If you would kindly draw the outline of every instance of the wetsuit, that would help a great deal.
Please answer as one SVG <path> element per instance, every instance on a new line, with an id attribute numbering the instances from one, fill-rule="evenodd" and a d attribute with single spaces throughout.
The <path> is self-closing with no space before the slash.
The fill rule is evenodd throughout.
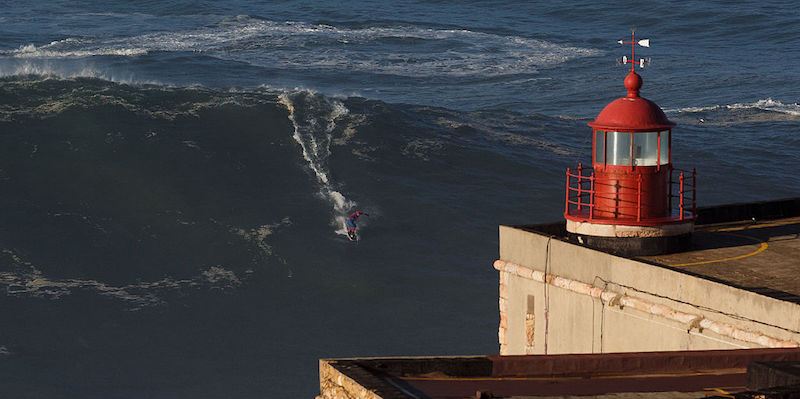
<path id="1" fill-rule="evenodd" d="M 351 214 L 348 218 L 346 222 L 348 227 L 348 232 L 354 232 L 357 226 L 356 225 L 356 221 L 361 214 L 361 212 L 357 211 L 355 213 Z"/>
<path id="2" fill-rule="evenodd" d="M 358 220 L 358 217 L 362 215 L 366 215 L 366 213 L 360 211 L 356 211 L 351 214 L 351 215 L 347 217 L 347 233 L 355 233 L 356 229 L 356 220 Z"/>

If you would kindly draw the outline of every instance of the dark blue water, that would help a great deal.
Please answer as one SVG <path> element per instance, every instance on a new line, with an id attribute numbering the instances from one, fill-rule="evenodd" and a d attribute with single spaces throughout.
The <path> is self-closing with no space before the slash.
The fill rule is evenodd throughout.
<path id="1" fill-rule="evenodd" d="M 646 4 L 579 2 L 332 2 L 286 1 L 275 4 L 170 1 L 5 3 L 0 21 L 0 329 L 0 394 L 23 398 L 222 398 L 313 397 L 317 392 L 317 359 L 323 357 L 497 353 L 497 322 L 497 225 L 554 221 L 561 218 L 565 168 L 590 159 L 591 131 L 586 125 L 608 102 L 625 94 L 622 82 L 627 70 L 614 61 L 631 50 L 615 41 L 629 38 L 632 25 L 653 44 L 636 54 L 653 60 L 642 72 L 642 95 L 658 103 L 679 126 L 672 132 L 676 167 L 697 168 L 699 205 L 799 196 L 800 116 L 797 73 L 800 15 L 794 2 L 685 2 Z M 359 220 L 360 242 L 352 243 L 344 236 L 343 217 L 354 208 L 370 213 Z"/>

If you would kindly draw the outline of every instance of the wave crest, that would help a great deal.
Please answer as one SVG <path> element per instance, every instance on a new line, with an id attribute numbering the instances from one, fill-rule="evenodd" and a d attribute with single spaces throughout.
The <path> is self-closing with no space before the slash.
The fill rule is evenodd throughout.
<path id="1" fill-rule="evenodd" d="M 38 47 L 33 44 L 22 45 L 16 50 L 0 52 L 0 55 L 5 55 L 17 58 L 72 58 L 96 56 L 137 56 L 144 55 L 148 53 L 147 49 L 137 48 L 116 48 L 112 47 L 86 48 L 69 49 L 70 46 L 80 45 L 80 41 L 73 39 L 67 39 L 59 41 L 55 41 L 42 47 Z"/>
<path id="2" fill-rule="evenodd" d="M 673 113 L 694 113 L 721 110 L 733 110 L 752 109 L 776 112 L 796 116 L 800 116 L 800 104 L 796 103 L 790 104 L 785 104 L 780 101 L 768 98 L 749 103 L 738 103 L 726 105 L 717 105 L 694 107 L 688 107 L 673 109 L 668 109 L 664 112 Z"/>
<path id="3" fill-rule="evenodd" d="M 717 105 L 668 109 L 664 111 L 671 114 L 677 118 L 693 122 L 725 124 L 753 122 L 800 120 L 800 103 L 786 104 L 772 98 L 768 98 L 749 103 L 737 103 L 725 105 Z"/>

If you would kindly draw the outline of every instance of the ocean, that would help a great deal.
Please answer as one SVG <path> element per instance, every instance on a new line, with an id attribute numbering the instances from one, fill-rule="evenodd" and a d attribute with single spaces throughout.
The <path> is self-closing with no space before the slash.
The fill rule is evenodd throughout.
<path id="1" fill-rule="evenodd" d="M 697 1 L 679 2 L 358 1 L 192 2 L 181 0 L 118 2 L 1 2 L 0 28 L 0 397 L 20 398 L 311 398 L 318 394 L 318 358 L 411 355 L 465 355 L 497 353 L 497 225 L 551 222 L 563 219 L 565 168 L 591 161 L 591 121 L 607 103 L 623 95 L 627 68 L 615 62 L 631 50 L 616 40 L 650 38 L 651 48 L 637 48 L 637 55 L 652 60 L 642 71 L 642 96 L 658 103 L 678 126 L 673 131 L 673 161 L 681 169 L 697 168 L 698 206 L 800 196 L 800 68 L 800 13 L 794 1 Z M 347 240 L 343 219 L 356 208 L 370 214 L 359 219 L 359 242 Z"/>

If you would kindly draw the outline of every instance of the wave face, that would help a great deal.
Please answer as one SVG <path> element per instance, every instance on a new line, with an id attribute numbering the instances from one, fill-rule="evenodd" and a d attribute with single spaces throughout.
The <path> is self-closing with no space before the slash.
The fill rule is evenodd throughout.
<path id="1" fill-rule="evenodd" d="M 490 265 L 497 248 L 495 225 L 559 219 L 563 168 L 588 154 L 590 135 L 582 119 L 520 114 L 501 110 L 468 112 L 414 105 L 392 104 L 355 97 L 336 98 L 305 90 L 179 88 L 125 85 L 94 78 L 27 77 L 0 79 L 3 107 L 0 111 L 0 180 L 3 229 L 0 233 L 0 288 L 6 292 L 2 302 L 14 308 L 14 322 L 0 336 L 1 354 L 12 368 L 44 346 L 53 357 L 65 372 L 76 392 L 101 395 L 112 391 L 75 382 L 87 371 L 99 380 L 126 385 L 155 373 L 173 376 L 177 367 L 184 379 L 165 383 L 162 393 L 191 396 L 210 388 L 196 381 L 216 373 L 220 362 L 237 361 L 249 371 L 221 376 L 226 386 L 248 386 L 248 392 L 281 389 L 287 392 L 313 386 L 315 374 L 309 371 L 316 358 L 360 354 L 413 353 L 423 347 L 431 353 L 493 352 L 495 281 Z M 786 197 L 800 184 L 790 165 L 800 154 L 800 141 L 787 143 L 779 131 L 797 124 L 795 119 L 727 124 L 721 133 L 700 122 L 685 123 L 676 137 L 676 163 L 691 162 L 713 187 L 702 194 L 705 201 L 729 201 L 727 195 Z M 757 162 L 792 184 L 762 188 L 759 170 L 738 171 L 737 161 Z M 371 214 L 359 220 L 360 242 L 353 243 L 344 238 L 343 218 L 357 208 Z M 432 344 L 428 337 L 460 330 L 464 325 L 479 326 L 482 332 Z M 280 363 L 284 371 L 301 376 L 293 386 L 280 373 L 264 378 L 265 359 Z M 701 112 L 709 119 L 728 118 L 729 106 L 702 110 L 677 110 L 672 116 Z M 85 353 L 84 367 L 66 361 L 75 350 Z M 144 354 L 156 352 L 175 361 L 155 364 Z M 756 141 L 746 151 L 731 143 Z M 405 332 L 392 337 L 382 335 L 386 328 Z M 725 139 L 708 142 L 708 134 L 723 134 Z M 25 382 L 12 385 L 24 393 L 29 387 Z M 465 312 L 460 298 L 472 298 Z M 49 310 L 64 316 L 51 320 Z M 200 360 L 180 361 L 191 354 Z M 126 375 L 108 374 L 109 367 Z"/>
<path id="2" fill-rule="evenodd" d="M 522 206 L 533 217 L 549 215 L 533 202 L 504 201 L 500 206 L 483 189 L 497 186 L 497 199 L 509 195 L 504 188 L 516 187 L 515 196 L 538 197 L 557 206 L 559 195 L 544 195 L 526 185 L 532 175 L 540 174 L 544 162 L 574 155 L 580 141 L 562 140 L 542 129 L 528 130 L 545 122 L 566 128 L 577 122 L 508 113 L 468 113 L 410 105 L 396 105 L 360 98 L 333 98 L 307 90 L 181 88 L 125 85 L 99 79 L 28 76 L 0 80 L 3 107 L 0 111 L 0 204 L 4 209 L 0 239 L 0 285 L 4 303 L 14 307 L 14 327 L 4 328 L 0 343 L 12 366 L 44 346 L 66 374 L 49 374 L 52 378 L 69 378 L 75 392 L 102 396 L 108 389 L 78 382 L 87 371 L 96 379 L 126 385 L 150 372 L 190 376 L 165 385 L 161 393 L 192 396 L 210 388 L 194 379 L 215 381 L 219 362 L 240 361 L 248 372 L 222 375 L 225 386 L 247 386 L 247 392 L 281 389 L 286 392 L 313 388 L 315 358 L 366 351 L 379 354 L 390 348 L 383 339 L 365 339 L 389 328 L 404 330 L 410 317 L 427 324 L 434 335 L 474 320 L 472 315 L 450 317 L 455 305 L 427 306 L 444 295 L 477 297 L 486 332 L 464 342 L 492 351 L 490 336 L 494 280 L 489 269 L 472 265 L 490 265 L 497 242 L 493 237 L 498 216 L 515 214 Z M 359 221 L 360 242 L 352 243 L 343 234 L 344 217 L 357 208 L 370 213 Z M 392 351 L 411 351 L 428 340 L 427 334 L 405 335 L 389 345 Z M 282 373 L 264 378 L 265 358 L 300 378 L 289 384 Z M 67 360 L 75 350 L 85 353 L 85 366 L 74 366 Z M 176 360 L 153 365 L 146 353 Z M 451 353 L 457 350 L 444 342 L 430 350 Z M 26 381 L 11 384 L 22 393 L 31 388 Z M 50 319 L 47 308 L 64 316 Z M 407 297 L 409 284 L 419 296 Z M 192 352 L 199 360 L 182 362 Z M 121 370 L 125 376 L 111 375 L 108 370 Z M 543 177 L 556 185 L 558 176 Z M 450 284 L 460 288 L 442 292 Z"/>
<path id="3" fill-rule="evenodd" d="M 792 74 L 799 54 L 784 50 L 799 39 L 797 16 L 775 1 L 721 8 L 707 2 L 653 5 L 644 15 L 632 8 L 594 2 L 463 2 L 230 3 L 169 1 L 139 3 L 51 2 L 45 7 L 9 3 L 0 18 L 0 312 L 0 386 L 7 396 L 62 398 L 196 398 L 311 397 L 317 394 L 317 358 L 329 357 L 497 353 L 497 273 L 490 267 L 497 254 L 497 226 L 547 222 L 562 218 L 564 169 L 590 157 L 591 131 L 586 125 L 609 102 L 625 94 L 622 81 L 626 73 L 613 59 L 628 53 L 614 44 L 635 23 L 653 46 L 640 52 L 654 61 L 643 72 L 643 95 L 659 104 L 677 125 L 673 138 L 675 166 L 697 169 L 701 205 L 797 196 L 800 150 L 797 79 Z M 360 242 L 350 242 L 343 234 L 343 217 L 357 208 L 370 214 L 359 219 Z"/>

